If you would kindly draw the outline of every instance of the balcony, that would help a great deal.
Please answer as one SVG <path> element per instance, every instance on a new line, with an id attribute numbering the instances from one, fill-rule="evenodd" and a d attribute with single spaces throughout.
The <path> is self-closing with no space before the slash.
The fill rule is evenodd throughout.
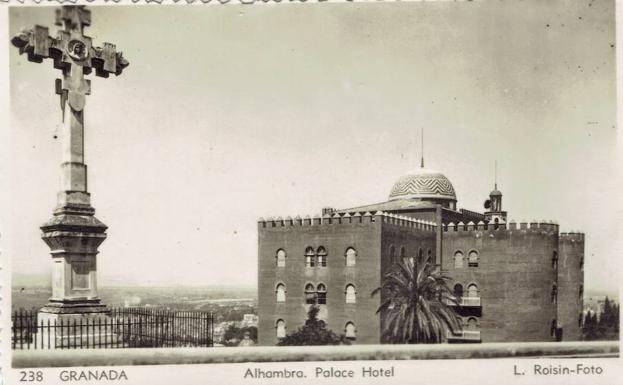
<path id="1" fill-rule="evenodd" d="M 464 331 L 454 332 L 448 331 L 446 335 L 448 342 L 481 342 L 481 332 L 472 330 L 462 330 Z"/>
<path id="2" fill-rule="evenodd" d="M 456 301 L 456 303 L 452 300 L 448 299 L 446 300 L 446 304 L 450 306 L 471 307 L 481 307 L 481 298 L 479 297 L 462 297 Z"/>

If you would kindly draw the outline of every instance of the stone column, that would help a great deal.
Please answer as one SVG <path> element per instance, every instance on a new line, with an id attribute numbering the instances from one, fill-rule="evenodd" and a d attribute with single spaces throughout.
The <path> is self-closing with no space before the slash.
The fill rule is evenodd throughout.
<path id="1" fill-rule="evenodd" d="M 61 166 L 61 190 L 58 194 L 58 204 L 51 219 L 41 226 L 42 238 L 50 248 L 53 260 L 52 280 L 53 292 L 48 305 L 41 312 L 61 313 L 72 312 L 102 312 L 105 308 L 98 297 L 96 281 L 96 261 L 97 249 L 106 237 L 106 226 L 94 216 L 95 211 L 90 203 L 90 195 L 87 191 L 87 168 L 84 162 L 84 140 L 83 111 L 75 111 L 68 102 L 64 108 L 64 119 L 62 133 L 63 162 Z"/>
<path id="2" fill-rule="evenodd" d="M 52 296 L 39 313 L 39 322 L 51 325 L 70 322 L 86 323 L 101 317 L 107 317 L 109 313 L 105 305 L 101 304 L 98 296 L 96 277 L 96 263 L 97 249 L 106 237 L 106 226 L 94 216 L 95 211 L 91 205 L 87 185 L 87 168 L 84 162 L 84 108 L 87 96 L 90 92 L 90 81 L 83 76 L 94 71 L 96 76 L 106 78 L 111 74 L 120 75 L 129 64 L 113 44 L 104 43 L 103 47 L 93 47 L 91 38 L 84 35 L 84 27 L 91 25 L 91 13 L 83 6 L 64 6 L 56 10 L 56 25 L 61 27 L 55 37 L 50 36 L 47 27 L 37 26 L 29 30 L 23 30 L 10 40 L 20 50 L 20 54 L 26 53 L 29 61 L 40 63 L 46 58 L 53 58 L 54 68 L 62 70 L 62 79 L 56 80 L 56 93 L 60 96 L 61 106 L 63 112 L 61 182 L 57 199 L 58 203 L 51 219 L 41 226 L 42 238 L 51 249 L 52 261 Z"/>

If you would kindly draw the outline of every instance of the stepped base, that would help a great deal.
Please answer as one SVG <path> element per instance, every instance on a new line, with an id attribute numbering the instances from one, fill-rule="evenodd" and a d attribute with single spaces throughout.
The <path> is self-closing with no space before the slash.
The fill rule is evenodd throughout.
<path id="1" fill-rule="evenodd" d="M 80 318 L 83 316 L 95 317 L 100 316 L 110 316 L 110 311 L 106 305 L 100 303 L 99 299 L 94 300 L 68 301 L 51 301 L 38 311 L 41 314 L 57 315 L 74 316 L 72 318 Z"/>

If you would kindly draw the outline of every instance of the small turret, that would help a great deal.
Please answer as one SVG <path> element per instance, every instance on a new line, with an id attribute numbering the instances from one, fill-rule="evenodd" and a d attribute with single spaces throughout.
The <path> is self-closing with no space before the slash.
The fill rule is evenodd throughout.
<path id="1" fill-rule="evenodd" d="M 495 174 L 494 189 L 489 193 L 489 199 L 485 201 L 484 206 L 488 211 L 484 212 L 485 219 L 491 222 L 506 222 L 507 212 L 502 210 L 502 193 L 498 190 L 497 183 L 497 161 L 495 164 Z"/>

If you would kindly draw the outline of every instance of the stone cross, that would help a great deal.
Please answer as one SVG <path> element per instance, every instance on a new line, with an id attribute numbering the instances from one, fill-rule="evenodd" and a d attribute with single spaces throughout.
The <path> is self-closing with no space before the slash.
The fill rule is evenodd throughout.
<path id="1" fill-rule="evenodd" d="M 56 80 L 56 92 L 60 97 L 63 120 L 61 136 L 62 144 L 61 187 L 53 217 L 41 227 L 43 239 L 51 249 L 54 264 L 52 272 L 53 290 L 49 303 L 40 311 L 55 314 L 78 314 L 106 312 L 97 295 L 96 278 L 96 261 L 97 249 L 106 237 L 106 226 L 94 216 L 95 211 L 90 202 L 90 195 L 87 190 L 87 167 L 84 162 L 84 110 L 86 97 L 90 92 L 90 81 L 84 78 L 95 69 L 95 75 L 106 78 L 112 73 L 119 76 L 128 63 L 112 43 L 104 43 L 102 47 L 94 47 L 91 38 L 84 35 L 84 28 L 91 24 L 91 13 L 83 6 L 64 6 L 56 10 L 56 25 L 60 27 L 57 37 L 50 37 L 47 27 L 36 25 L 33 29 L 24 30 L 12 39 L 13 45 L 32 62 L 40 62 L 51 57 L 54 67 L 62 71 L 62 78 Z"/>

